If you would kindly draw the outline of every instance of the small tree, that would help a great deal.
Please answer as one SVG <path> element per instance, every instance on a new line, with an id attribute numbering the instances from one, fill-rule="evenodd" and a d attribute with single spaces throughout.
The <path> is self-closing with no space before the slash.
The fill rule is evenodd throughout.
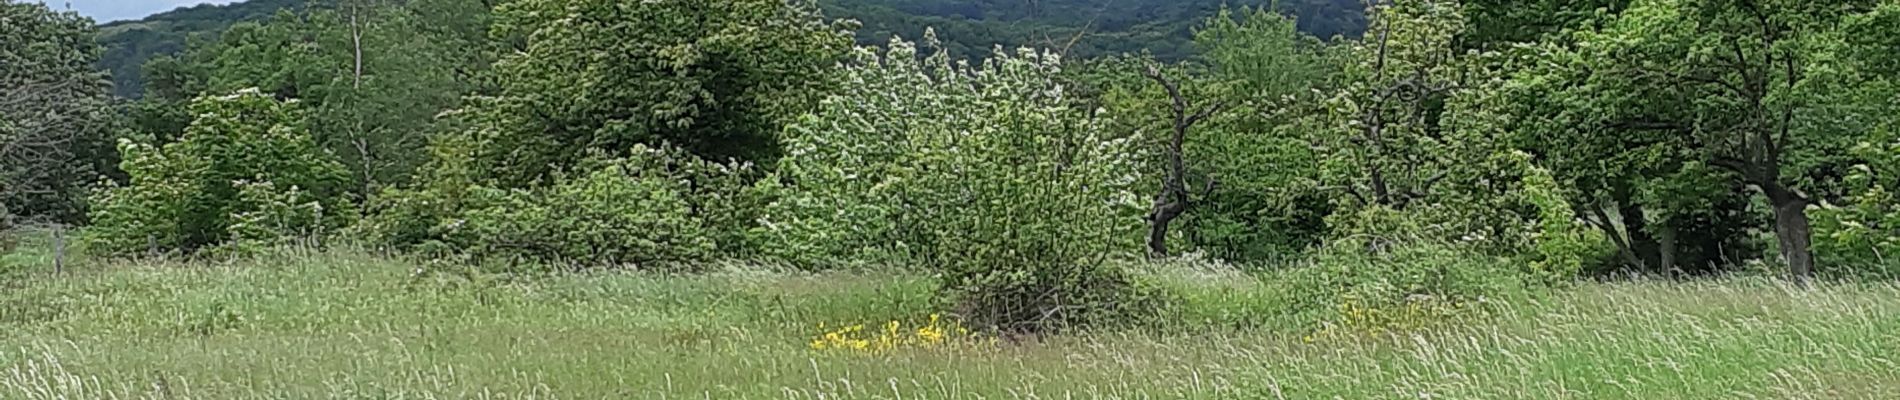
<path id="1" fill-rule="evenodd" d="M 131 178 L 129 185 L 108 187 L 96 194 L 90 214 L 95 224 L 88 233 L 94 249 L 115 253 L 135 253 L 156 245 L 162 250 L 192 251 L 236 239 L 267 240 L 283 235 L 309 235 L 331 232 L 348 224 L 353 213 L 344 195 L 350 186 L 346 169 L 330 154 L 320 150 L 305 128 L 295 102 L 280 102 L 253 89 L 227 96 L 205 97 L 194 102 L 192 113 L 198 116 L 179 141 L 161 146 L 121 141 L 122 167 Z"/>
<path id="2" fill-rule="evenodd" d="M 1105 321 L 1102 317 L 1155 311 L 1132 279 L 1105 261 L 1134 247 L 1127 239 L 1138 224 L 1136 195 L 1129 191 L 1135 172 L 1129 141 L 1106 138 L 1101 116 L 1070 106 L 1065 88 L 1054 79 L 1061 65 L 1057 56 L 1026 49 L 1014 54 L 1000 52 L 980 66 L 954 63 L 940 50 L 920 61 L 912 44 L 894 40 L 885 56 L 866 49 L 843 73 L 850 86 L 791 127 L 779 179 L 790 185 L 766 213 L 766 226 L 778 253 L 800 259 L 814 253 L 836 261 L 916 263 L 943 271 L 943 294 L 965 317 L 1009 331 L 1026 331 Z"/>

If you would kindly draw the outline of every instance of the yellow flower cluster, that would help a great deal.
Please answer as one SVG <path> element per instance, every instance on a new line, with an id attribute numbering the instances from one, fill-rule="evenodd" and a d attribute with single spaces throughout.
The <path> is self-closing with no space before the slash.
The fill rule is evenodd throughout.
<path id="1" fill-rule="evenodd" d="M 893 320 L 886 323 L 874 335 L 866 332 L 866 327 L 862 324 L 844 326 L 834 330 L 821 323 L 818 328 L 824 332 L 808 344 L 815 350 L 839 350 L 875 354 L 902 348 L 938 348 L 959 340 L 974 339 L 974 335 L 959 323 L 946 321 L 936 314 L 931 314 L 927 321 L 907 330 L 902 322 Z"/>
<path id="2" fill-rule="evenodd" d="M 1382 307 L 1368 306 L 1348 297 L 1339 305 L 1339 319 L 1325 324 L 1316 332 L 1304 337 L 1304 341 L 1311 343 L 1321 339 L 1357 336 L 1371 337 L 1426 328 L 1460 316 L 1467 311 L 1468 306 L 1464 302 L 1431 300 L 1417 300 L 1409 299 L 1401 305 Z"/>

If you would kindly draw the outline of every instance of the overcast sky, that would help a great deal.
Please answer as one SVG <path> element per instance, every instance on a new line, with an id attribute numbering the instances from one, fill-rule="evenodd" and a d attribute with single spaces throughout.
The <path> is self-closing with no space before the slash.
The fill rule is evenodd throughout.
<path id="1" fill-rule="evenodd" d="M 68 7 L 82 14 L 93 18 L 101 23 L 127 19 L 135 19 L 181 7 L 205 3 L 214 3 L 221 4 L 234 2 L 232 0 L 39 0 L 55 9 L 64 10 Z"/>

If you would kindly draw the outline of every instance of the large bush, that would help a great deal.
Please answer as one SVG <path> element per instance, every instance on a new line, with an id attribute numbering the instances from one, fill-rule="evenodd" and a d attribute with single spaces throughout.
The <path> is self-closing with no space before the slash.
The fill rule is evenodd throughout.
<path id="1" fill-rule="evenodd" d="M 387 190 L 371 203 L 372 211 L 358 229 L 371 242 L 400 250 L 418 251 L 439 259 L 483 263 L 632 267 L 647 267 L 743 254 L 745 218 L 752 212 L 745 204 L 747 166 L 708 163 L 680 151 L 636 147 L 626 157 L 610 158 L 597 155 L 578 162 L 572 173 L 557 173 L 548 186 L 510 189 L 470 182 L 456 157 L 439 158 L 426 185 L 409 189 Z M 455 146 L 451 139 L 437 145 Z"/>
<path id="2" fill-rule="evenodd" d="M 86 235 L 93 249 L 109 253 L 134 253 L 154 247 L 162 251 L 193 251 L 238 240 L 254 245 L 292 238 L 317 237 L 347 225 L 355 214 L 344 195 L 349 180 L 343 166 L 329 153 L 319 150 L 304 126 L 301 113 L 294 102 L 281 102 L 252 89 L 232 95 L 200 98 L 191 106 L 196 119 L 178 141 L 160 146 L 124 141 L 119 146 L 123 159 L 121 167 L 130 177 L 130 184 L 109 186 L 95 195 L 89 217 L 95 222 Z"/>
<path id="3" fill-rule="evenodd" d="M 1868 162 L 1853 167 L 1844 182 L 1851 192 L 1841 203 L 1822 207 L 1814 212 L 1816 237 L 1814 245 L 1821 262 L 1820 273 L 1835 277 L 1874 278 L 1900 278 L 1900 195 L 1896 195 L 1895 177 L 1900 177 L 1900 137 L 1884 132 L 1857 146 L 1853 151 Z"/>
<path id="4" fill-rule="evenodd" d="M 829 72 L 852 45 L 848 25 L 825 21 L 813 2 L 802 0 L 680 0 L 658 1 L 584 0 L 523 0 L 498 3 L 490 32 L 509 49 L 493 64 L 494 96 L 469 111 L 487 114 L 488 123 L 499 128 L 486 132 L 483 145 L 495 150 L 471 154 L 482 172 L 508 187 L 525 187 L 575 163 L 580 149 L 597 149 L 618 155 L 641 143 L 654 148 L 665 142 L 708 160 L 769 160 L 777 154 L 776 136 L 786 120 L 810 108 L 832 83 Z"/>
<path id="5" fill-rule="evenodd" d="M 1143 289 L 1106 260 L 1133 249 L 1140 202 L 1130 190 L 1135 171 L 1128 141 L 1108 138 L 1100 115 L 1069 106 L 1064 88 L 1052 79 L 1061 66 L 1057 56 L 1028 50 L 999 54 L 978 66 L 952 62 L 941 50 L 920 60 L 913 44 L 895 40 L 883 56 L 864 49 L 844 72 L 848 87 L 789 128 L 785 157 L 779 165 L 780 198 L 767 208 L 764 231 L 771 253 L 808 265 L 863 263 L 913 264 L 942 269 L 944 294 L 967 319 L 1009 330 L 1031 330 L 1104 320 L 1107 315 L 1136 316 L 1153 308 L 1141 302 Z"/>

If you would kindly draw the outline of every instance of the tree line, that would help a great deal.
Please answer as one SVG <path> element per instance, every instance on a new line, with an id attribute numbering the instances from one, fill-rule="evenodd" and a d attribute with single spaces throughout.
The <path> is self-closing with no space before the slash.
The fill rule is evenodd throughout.
<path id="1" fill-rule="evenodd" d="M 1425 301 L 1455 309 L 1507 287 L 1542 287 L 1616 272 L 1683 276 L 1775 266 L 1790 278 L 1885 278 L 1900 270 L 1885 258 L 1900 246 L 1900 211 L 1891 191 L 1900 170 L 1900 64 L 1900 4 L 1880 1 L 1680 0 L 1553 0 L 1515 8 L 1484 0 L 1394 0 L 1367 7 L 1362 37 L 1314 37 L 1276 9 L 1217 8 L 1192 29 L 1193 56 L 1174 61 L 1145 51 L 1083 58 L 1057 48 L 995 47 L 982 58 L 967 58 L 931 30 L 876 46 L 858 46 L 859 22 L 829 19 L 813 3 L 776 0 L 622 2 L 609 0 L 413 1 L 354 0 L 235 25 L 214 40 L 145 65 L 146 95 L 136 102 L 112 101 L 88 20 L 33 4 L 4 3 L 6 49 L 0 107 L 5 221 L 54 220 L 83 225 L 88 250 L 107 254 L 240 255 L 297 242 L 355 242 L 446 264 L 513 269 L 556 267 L 690 268 L 715 259 L 767 260 L 806 269 L 923 268 L 939 273 L 947 303 L 972 321 L 1019 331 L 1076 325 L 1165 310 L 1169 299 L 1128 269 L 1127 260 L 1198 255 L 1249 265 L 1298 264 L 1314 298 L 1396 306 Z"/>

